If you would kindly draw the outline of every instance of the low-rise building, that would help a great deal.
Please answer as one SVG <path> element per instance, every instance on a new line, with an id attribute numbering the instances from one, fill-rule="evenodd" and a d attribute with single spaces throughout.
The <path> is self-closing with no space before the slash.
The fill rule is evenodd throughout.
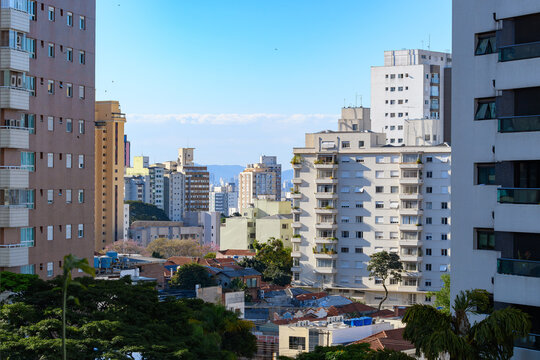
<path id="1" fill-rule="evenodd" d="M 335 316 L 323 321 L 315 321 L 313 322 L 305 320 L 292 324 L 283 325 L 279 326 L 279 356 L 285 356 L 294 357 L 301 353 L 313 351 L 316 346 L 329 346 L 344 345 L 367 337 L 384 330 L 388 330 L 392 329 L 392 324 L 384 322 L 371 324 L 371 318 L 367 318 L 366 325 L 358 326 L 344 322 L 342 316 Z"/>
<path id="2" fill-rule="evenodd" d="M 242 216 L 235 216 L 227 218 L 224 224 L 221 224 L 220 249 L 224 250 L 229 249 L 252 249 L 253 240 L 262 241 L 266 241 L 271 238 L 281 239 L 286 247 L 291 247 L 291 239 L 293 235 L 292 222 L 293 222 L 290 202 L 286 201 L 260 200 L 255 200 L 253 206 L 243 210 Z"/>
<path id="3" fill-rule="evenodd" d="M 152 241 L 159 238 L 186 240 L 190 239 L 195 240 L 200 243 L 202 243 L 204 236 L 204 228 L 197 226 L 184 226 L 184 222 L 164 221 L 135 221 L 131 224 L 130 231 L 130 238 L 142 246 L 147 246 Z"/>

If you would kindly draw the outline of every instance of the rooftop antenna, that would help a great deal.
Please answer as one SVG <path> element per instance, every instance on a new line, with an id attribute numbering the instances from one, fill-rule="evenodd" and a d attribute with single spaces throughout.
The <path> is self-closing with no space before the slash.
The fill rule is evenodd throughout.
<path id="1" fill-rule="evenodd" d="M 360 97 L 360 107 L 364 106 L 363 105 L 362 95 L 360 93 L 360 95 L 357 93 L 356 92 L 355 99 L 355 107 L 358 107 L 357 104 L 358 97 Z"/>

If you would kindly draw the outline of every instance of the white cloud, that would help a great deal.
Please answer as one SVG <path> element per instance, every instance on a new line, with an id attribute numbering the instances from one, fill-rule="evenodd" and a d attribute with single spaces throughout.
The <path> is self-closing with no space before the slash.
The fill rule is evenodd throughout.
<path id="1" fill-rule="evenodd" d="M 128 123 L 153 124 L 157 124 L 171 122 L 182 124 L 197 125 L 238 125 L 262 122 L 275 122 L 284 124 L 297 123 L 301 123 L 309 121 L 322 121 L 335 122 L 339 116 L 332 114 L 271 114 L 267 113 L 237 114 L 232 113 L 226 114 L 211 114 L 188 113 L 184 114 L 127 114 Z"/>

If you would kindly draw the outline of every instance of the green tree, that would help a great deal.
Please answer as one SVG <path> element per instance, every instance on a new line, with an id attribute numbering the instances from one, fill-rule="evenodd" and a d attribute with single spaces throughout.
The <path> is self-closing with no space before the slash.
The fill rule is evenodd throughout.
<path id="1" fill-rule="evenodd" d="M 450 314 L 450 274 L 444 274 L 440 276 L 443 281 L 443 287 L 439 291 L 433 292 L 428 292 L 428 296 L 435 296 L 435 300 L 434 305 L 436 307 L 442 307 L 441 311 L 446 312 L 444 313 Z"/>
<path id="2" fill-rule="evenodd" d="M 195 240 L 184 240 L 176 239 L 158 238 L 149 243 L 145 251 L 150 254 L 159 254 L 159 258 L 168 258 L 174 256 L 182 256 L 199 257 L 203 256 L 205 252 L 202 246 Z"/>
<path id="3" fill-rule="evenodd" d="M 5 271 L 0 273 L 0 293 L 6 291 L 14 292 L 18 292 L 26 290 L 32 287 L 35 283 L 39 281 L 39 277 L 37 275 L 21 274 L 17 274 Z"/>
<path id="4" fill-rule="evenodd" d="M 130 204 L 129 212 L 130 216 L 129 221 L 130 225 L 135 221 L 141 220 L 142 221 L 170 221 L 170 220 L 164 211 L 156 206 L 151 204 L 140 202 L 142 201 L 125 201 L 125 204 Z"/>
<path id="5" fill-rule="evenodd" d="M 370 260 L 367 267 L 371 277 L 382 279 L 382 284 L 385 292 L 385 296 L 380 302 L 377 309 L 380 310 L 384 301 L 386 301 L 388 297 L 388 290 L 386 284 L 386 280 L 389 278 L 401 281 L 401 273 L 403 270 L 403 266 L 398 255 L 394 253 L 390 253 L 386 251 L 375 253 L 370 256 Z"/>
<path id="6" fill-rule="evenodd" d="M 260 242 L 254 241 L 253 246 L 256 251 L 256 256 L 250 259 L 245 257 L 239 264 L 242 266 L 253 268 L 261 273 L 263 281 L 271 282 L 275 284 L 284 286 L 290 284 L 292 277 L 291 269 L 293 264 L 291 254 L 291 249 L 284 247 L 283 243 L 280 239 L 276 239 L 272 237 L 266 242 Z"/>
<path id="7" fill-rule="evenodd" d="M 407 324 L 404 333 L 404 338 L 412 342 L 417 350 L 417 355 L 423 354 L 429 360 L 434 360 L 446 354 L 452 359 L 467 360 L 490 359 L 504 360 L 512 358 L 515 338 L 527 336 L 530 328 L 530 323 L 528 315 L 517 309 L 509 307 L 501 310 L 491 311 L 489 304 L 489 294 L 484 290 L 475 289 L 459 293 L 456 297 L 452 308 L 454 313 L 453 315 L 437 310 L 431 306 L 418 304 L 409 308 L 402 321 Z M 490 313 L 487 317 L 471 326 L 468 316 L 481 313 Z"/>
<path id="8" fill-rule="evenodd" d="M 67 299 L 68 286 L 72 281 L 72 271 L 76 269 L 80 269 L 85 273 L 92 276 L 95 276 L 95 272 L 94 268 L 90 266 L 86 258 L 78 258 L 71 254 L 64 256 L 63 263 L 63 284 L 62 291 L 63 295 L 62 310 L 62 345 L 63 359 L 66 360 L 67 358 L 66 345 L 66 323 Z M 74 298 L 73 299 L 78 303 L 78 299 Z"/>
<path id="9" fill-rule="evenodd" d="M 171 286 L 177 288 L 189 290 L 194 290 L 196 285 L 200 285 L 202 287 L 214 286 L 216 283 L 214 279 L 205 267 L 198 264 L 193 263 L 191 264 L 187 264 L 180 267 L 171 279 Z"/>
<path id="10" fill-rule="evenodd" d="M 146 249 L 134 241 L 130 240 L 120 240 L 106 246 L 105 251 L 114 251 L 119 253 L 128 254 L 146 254 Z"/>
<path id="11" fill-rule="evenodd" d="M 215 259 L 216 257 L 216 253 L 214 252 L 209 252 L 203 256 L 205 257 L 203 258 L 208 259 Z"/>

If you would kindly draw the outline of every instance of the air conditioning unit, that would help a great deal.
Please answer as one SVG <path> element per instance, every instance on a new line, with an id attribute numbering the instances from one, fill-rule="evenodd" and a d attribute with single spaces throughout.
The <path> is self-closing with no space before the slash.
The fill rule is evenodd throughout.
<path id="1" fill-rule="evenodd" d="M 11 86 L 15 87 L 17 82 L 17 76 L 13 74 L 11 76 Z"/>
<path id="2" fill-rule="evenodd" d="M 22 76 L 18 76 L 17 79 L 17 87 L 23 87 L 23 78 Z"/>

